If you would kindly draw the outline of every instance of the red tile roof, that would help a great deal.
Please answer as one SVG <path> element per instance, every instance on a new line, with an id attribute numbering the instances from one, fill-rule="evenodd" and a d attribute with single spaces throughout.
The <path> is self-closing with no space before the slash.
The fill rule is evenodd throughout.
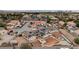
<path id="1" fill-rule="evenodd" d="M 41 47 L 41 45 L 40 41 L 36 39 L 36 41 L 32 42 L 33 47 Z"/>
<path id="2" fill-rule="evenodd" d="M 61 33 L 59 32 L 53 32 L 52 35 L 57 38 L 61 36 Z"/>
<path id="3" fill-rule="evenodd" d="M 47 37 L 46 40 L 45 46 L 49 46 L 48 47 L 55 45 L 59 42 L 56 38 L 52 37 Z"/>

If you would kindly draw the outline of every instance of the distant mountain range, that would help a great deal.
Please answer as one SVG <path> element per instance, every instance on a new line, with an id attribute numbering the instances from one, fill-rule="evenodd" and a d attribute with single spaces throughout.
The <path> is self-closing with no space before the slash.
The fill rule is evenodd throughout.
<path id="1" fill-rule="evenodd" d="M 72 12 L 79 13 L 79 10 L 0 10 L 0 13 L 7 12 Z"/>

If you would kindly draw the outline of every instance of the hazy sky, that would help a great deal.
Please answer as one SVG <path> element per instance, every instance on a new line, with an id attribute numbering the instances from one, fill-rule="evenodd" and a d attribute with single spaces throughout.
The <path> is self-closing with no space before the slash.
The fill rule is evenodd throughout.
<path id="1" fill-rule="evenodd" d="M 73 10 L 71 9 L 75 10 L 79 10 L 78 5 L 79 7 L 78 3 L 79 4 L 78 0 L 0 0 L 0 10 L 6 9 L 7 10 L 25 10 L 23 9 L 28 10 Z"/>

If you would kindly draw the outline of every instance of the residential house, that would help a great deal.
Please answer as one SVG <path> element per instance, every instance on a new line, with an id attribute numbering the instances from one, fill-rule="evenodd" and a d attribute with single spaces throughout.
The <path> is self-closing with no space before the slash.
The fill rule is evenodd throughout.
<path id="1" fill-rule="evenodd" d="M 32 42 L 32 44 L 33 48 L 37 48 L 42 47 L 41 44 L 41 42 L 37 39 L 36 38 L 34 42 Z"/>
<path id="2" fill-rule="evenodd" d="M 44 45 L 46 47 L 51 47 L 55 45 L 59 42 L 57 38 L 56 40 L 56 38 L 52 36 L 49 36 L 45 38 L 46 42 Z"/>
<path id="3" fill-rule="evenodd" d="M 59 20 L 59 24 L 60 28 L 64 28 L 63 27 L 65 23 L 66 22 L 60 21 Z"/>
<path id="4" fill-rule="evenodd" d="M 22 45 L 20 44 L 27 43 L 27 40 L 21 36 L 20 38 L 19 36 L 15 38 L 16 42 L 17 40 L 18 46 L 19 47 Z"/>
<path id="5" fill-rule="evenodd" d="M 73 32 L 74 34 L 74 36 L 79 36 L 79 29 L 78 29 Z"/>
<path id="6" fill-rule="evenodd" d="M 72 32 L 77 29 L 76 24 L 72 21 L 68 22 L 67 23 L 67 29 L 71 32 Z"/>
<path id="7" fill-rule="evenodd" d="M 57 32 L 52 32 L 52 36 L 57 37 L 55 38 L 60 38 L 62 34 L 60 32 L 56 31 Z"/>
<path id="8" fill-rule="evenodd" d="M 0 34 L 3 35 L 7 34 L 9 32 L 3 28 L 0 27 Z"/>
<path id="9" fill-rule="evenodd" d="M 15 28 L 19 26 L 21 26 L 19 20 L 12 20 L 8 23 L 7 24 L 7 29 L 11 29 Z"/>

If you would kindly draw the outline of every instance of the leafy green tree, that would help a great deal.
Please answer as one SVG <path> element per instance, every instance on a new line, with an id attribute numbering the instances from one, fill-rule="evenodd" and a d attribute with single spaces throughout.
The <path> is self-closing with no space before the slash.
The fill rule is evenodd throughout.
<path id="1" fill-rule="evenodd" d="M 75 39 L 74 42 L 77 44 L 79 44 L 79 37 Z"/>
<path id="2" fill-rule="evenodd" d="M 50 23 L 51 21 L 52 20 L 48 17 L 50 16 L 47 16 L 47 23 Z"/>
<path id="3" fill-rule="evenodd" d="M 79 27 L 79 20 L 75 20 L 74 22 L 75 22 L 77 27 Z"/>
<path id="4" fill-rule="evenodd" d="M 7 24 L 2 23 L 0 23 L 0 27 L 4 27 L 5 29 L 6 25 Z"/>
<path id="5" fill-rule="evenodd" d="M 67 24 L 67 23 L 66 21 L 63 26 L 64 28 Z"/>
<path id="6" fill-rule="evenodd" d="M 0 32 L 0 34 L 0 40 L 2 40 L 1 38 L 2 36 Z"/>

